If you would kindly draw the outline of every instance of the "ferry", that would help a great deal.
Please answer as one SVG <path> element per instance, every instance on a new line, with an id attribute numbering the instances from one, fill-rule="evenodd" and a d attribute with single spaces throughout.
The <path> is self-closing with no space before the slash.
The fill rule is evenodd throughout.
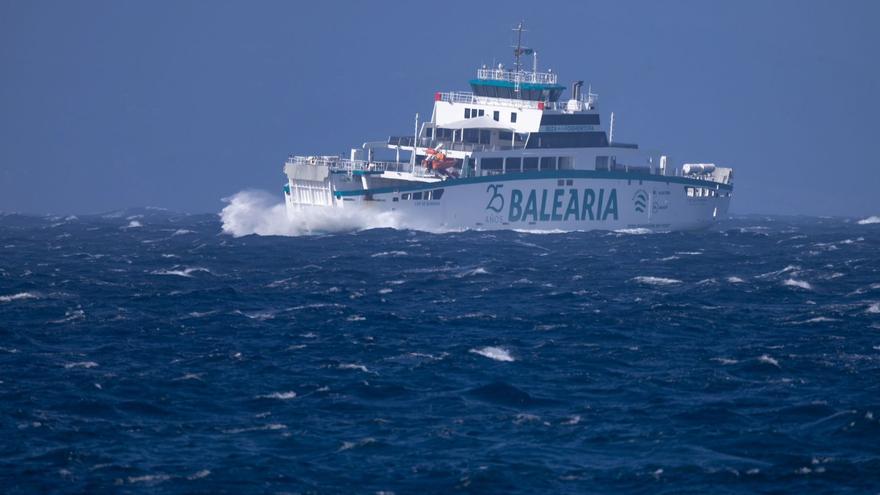
<path id="1" fill-rule="evenodd" d="M 613 112 L 607 132 L 601 123 L 597 95 L 580 80 L 572 81 L 567 99 L 563 97 L 566 89 L 554 71 L 538 72 L 536 50 L 522 46 L 523 23 L 517 27 L 513 66 L 481 66 L 470 81 L 471 92 L 435 92 L 431 119 L 420 122 L 417 113 L 412 134 L 363 143 L 347 156 L 289 156 L 283 168 L 287 181 L 283 189 L 288 218 L 314 214 L 316 208 L 340 213 L 394 214 L 397 226 L 423 230 L 508 229 L 535 231 L 641 230 L 664 232 L 707 228 L 727 215 L 733 189 L 733 169 L 709 163 L 686 163 L 676 167 L 666 155 L 614 140 Z"/>

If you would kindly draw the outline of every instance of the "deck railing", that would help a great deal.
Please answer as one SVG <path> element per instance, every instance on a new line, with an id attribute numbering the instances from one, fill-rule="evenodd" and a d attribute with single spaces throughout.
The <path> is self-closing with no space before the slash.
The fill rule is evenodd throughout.
<path id="1" fill-rule="evenodd" d="M 498 69 L 482 68 L 477 70 L 477 78 L 487 80 L 496 80 L 517 83 L 546 84 L 556 84 L 558 79 L 557 74 L 548 72 L 515 71 L 506 69 Z"/>
<path id="2" fill-rule="evenodd" d="M 357 171 L 364 172 L 404 172 L 408 173 L 413 172 L 413 168 L 410 162 L 352 160 L 338 156 L 302 156 L 290 155 L 286 163 L 290 165 L 303 166 L 316 166 L 320 165 L 327 166 L 332 172 L 353 172 Z M 414 171 L 416 175 L 423 175 L 423 169 L 421 165 L 417 164 Z"/>
<path id="3" fill-rule="evenodd" d="M 570 110 L 579 111 L 595 109 L 598 101 L 598 94 L 590 93 L 581 96 L 580 100 L 575 100 L 574 108 L 569 109 L 569 102 L 572 101 L 567 99 L 554 102 L 546 102 L 530 100 L 478 96 L 470 92 L 440 92 L 437 99 L 444 102 L 470 104 L 476 104 L 515 108 L 555 110 Z"/>

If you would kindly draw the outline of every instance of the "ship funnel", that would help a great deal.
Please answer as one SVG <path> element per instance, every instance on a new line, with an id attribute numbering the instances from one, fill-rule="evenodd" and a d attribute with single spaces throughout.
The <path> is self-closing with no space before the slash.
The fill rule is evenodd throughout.
<path id="1" fill-rule="evenodd" d="M 584 83 L 584 81 L 577 81 L 572 83 L 572 94 L 571 98 L 575 100 L 580 100 L 580 97 L 581 89 Z"/>

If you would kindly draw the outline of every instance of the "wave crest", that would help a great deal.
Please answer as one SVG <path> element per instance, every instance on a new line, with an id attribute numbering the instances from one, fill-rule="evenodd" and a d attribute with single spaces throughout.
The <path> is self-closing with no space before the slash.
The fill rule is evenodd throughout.
<path id="1" fill-rule="evenodd" d="M 361 210 L 312 206 L 302 210 L 303 214 L 288 218 L 284 203 L 278 201 L 278 198 L 264 191 L 252 190 L 245 190 L 223 199 L 227 204 L 220 213 L 223 232 L 238 237 L 255 234 L 265 236 L 296 236 L 353 231 L 377 228 L 398 228 L 398 220 L 396 214 L 385 212 L 377 214 Z"/>

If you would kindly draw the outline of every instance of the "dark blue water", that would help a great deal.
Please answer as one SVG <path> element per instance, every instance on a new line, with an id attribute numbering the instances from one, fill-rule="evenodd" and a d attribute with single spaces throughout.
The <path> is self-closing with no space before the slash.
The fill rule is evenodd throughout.
<path id="1" fill-rule="evenodd" d="M 511 232 L 434 234 L 384 229 L 304 237 L 233 237 L 222 233 L 218 218 L 144 211 L 106 217 L 52 218 L 0 215 L 0 477 L 4 493 L 82 492 L 157 493 L 702 493 L 806 492 L 877 493 L 880 479 L 880 225 L 837 219 L 739 218 L 708 232 L 640 235 L 601 233 L 534 235 Z"/>

